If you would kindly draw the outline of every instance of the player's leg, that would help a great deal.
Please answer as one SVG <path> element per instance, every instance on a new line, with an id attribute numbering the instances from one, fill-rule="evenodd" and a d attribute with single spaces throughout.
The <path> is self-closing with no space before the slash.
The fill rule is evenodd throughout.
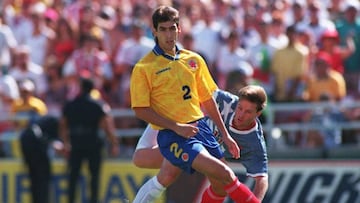
<path id="1" fill-rule="evenodd" d="M 236 202 L 258 203 L 259 201 L 245 184 L 240 183 L 238 179 L 232 170 L 225 163 L 218 159 L 210 155 L 206 150 L 202 150 L 194 160 L 191 166 L 196 170 L 202 173 L 211 179 L 219 180 L 223 188 L 230 197 L 230 198 Z"/>
<path id="2" fill-rule="evenodd" d="M 210 184 L 207 188 L 202 195 L 201 203 L 222 203 L 225 199 L 227 194 L 223 187 L 223 185 L 219 180 L 208 177 Z M 220 159 L 225 163 L 225 159 L 224 158 Z"/>
<path id="3" fill-rule="evenodd" d="M 181 169 L 172 165 L 170 162 L 165 159 L 164 159 L 163 163 L 158 174 L 147 181 L 138 191 L 133 202 L 134 203 L 149 203 L 153 202 L 160 197 L 164 190 L 176 180 L 181 173 Z"/>
<path id="4" fill-rule="evenodd" d="M 98 202 L 99 190 L 100 171 L 102 162 L 102 148 L 100 147 L 96 148 L 94 148 L 90 150 L 87 152 L 88 160 L 88 166 L 90 173 L 91 177 L 90 182 L 90 199 L 89 203 L 94 203 Z"/>
<path id="5" fill-rule="evenodd" d="M 255 185 L 253 190 L 254 194 L 258 199 L 262 201 L 265 196 L 266 193 L 268 188 L 268 176 L 256 176 L 258 177 L 254 177 L 255 181 Z"/>
<path id="6" fill-rule="evenodd" d="M 153 129 L 152 129 L 149 124 L 144 131 L 142 135 L 139 140 L 132 158 L 134 165 L 140 168 L 144 168 L 157 169 L 161 167 L 163 159 L 163 157 L 161 154 L 157 144 L 157 137 L 158 131 Z"/>
<path id="7" fill-rule="evenodd" d="M 225 199 L 227 194 L 223 187 L 223 183 L 222 185 L 220 181 L 208 177 L 210 184 L 203 193 L 202 196 L 201 203 L 223 203 Z"/>
<path id="8" fill-rule="evenodd" d="M 69 164 L 69 171 L 68 182 L 69 186 L 68 193 L 68 202 L 70 203 L 74 203 L 75 201 L 76 191 L 77 187 L 78 179 L 80 175 L 80 171 L 83 160 L 83 156 L 81 152 L 82 151 L 77 151 L 71 150 L 68 164 Z"/>

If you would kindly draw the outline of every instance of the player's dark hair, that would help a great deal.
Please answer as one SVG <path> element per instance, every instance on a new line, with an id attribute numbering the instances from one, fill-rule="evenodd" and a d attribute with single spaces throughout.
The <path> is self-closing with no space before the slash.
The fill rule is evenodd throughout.
<path id="1" fill-rule="evenodd" d="M 260 86 L 254 85 L 249 85 L 244 87 L 239 90 L 237 96 L 238 94 L 239 100 L 240 100 L 244 99 L 256 104 L 257 106 L 257 111 L 261 111 L 266 107 L 267 97 L 265 90 Z"/>
<path id="2" fill-rule="evenodd" d="M 168 6 L 159 6 L 154 12 L 152 16 L 152 20 L 154 29 L 157 29 L 159 23 L 163 22 L 172 21 L 179 25 L 179 12 L 175 8 Z"/>

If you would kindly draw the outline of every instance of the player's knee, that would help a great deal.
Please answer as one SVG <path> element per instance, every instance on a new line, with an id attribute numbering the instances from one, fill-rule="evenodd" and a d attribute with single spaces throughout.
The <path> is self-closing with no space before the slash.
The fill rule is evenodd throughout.
<path id="1" fill-rule="evenodd" d="M 137 155 L 139 154 L 135 152 L 133 155 L 132 160 L 133 164 L 137 167 L 141 168 L 145 167 L 145 164 L 142 159 L 141 156 Z"/>
<path id="2" fill-rule="evenodd" d="M 226 166 L 223 171 L 222 176 L 220 180 L 223 180 L 223 183 L 226 185 L 230 184 L 236 179 L 237 179 L 236 175 L 235 174 L 231 169 L 231 168 Z"/>
<path id="3" fill-rule="evenodd" d="M 173 173 L 169 171 L 165 172 L 167 173 L 161 173 L 157 176 L 159 183 L 161 183 L 164 187 L 168 187 L 170 185 L 175 182 L 175 181 L 179 175 L 179 173 Z"/>

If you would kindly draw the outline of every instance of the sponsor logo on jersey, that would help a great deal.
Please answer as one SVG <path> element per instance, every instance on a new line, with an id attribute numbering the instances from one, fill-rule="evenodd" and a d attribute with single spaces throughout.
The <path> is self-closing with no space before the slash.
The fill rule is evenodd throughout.
<path id="1" fill-rule="evenodd" d="M 164 68 L 156 72 L 157 75 L 166 71 L 168 71 L 172 69 L 169 67 L 165 67 L 167 68 Z"/>

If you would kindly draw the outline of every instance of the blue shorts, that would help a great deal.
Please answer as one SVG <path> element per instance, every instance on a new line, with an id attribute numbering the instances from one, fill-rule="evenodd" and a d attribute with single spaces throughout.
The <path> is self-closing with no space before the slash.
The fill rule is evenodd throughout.
<path id="1" fill-rule="evenodd" d="M 197 127 L 199 128 L 199 132 L 195 136 L 188 139 L 181 136 L 177 134 L 173 131 L 168 129 L 160 130 L 158 135 L 157 140 L 161 154 L 172 164 L 191 174 L 195 171 L 192 167 L 192 162 L 196 157 L 202 150 L 206 150 L 213 156 L 219 159 L 223 158 L 223 153 L 221 149 L 219 144 L 215 138 L 211 130 L 203 118 L 197 121 Z"/>

